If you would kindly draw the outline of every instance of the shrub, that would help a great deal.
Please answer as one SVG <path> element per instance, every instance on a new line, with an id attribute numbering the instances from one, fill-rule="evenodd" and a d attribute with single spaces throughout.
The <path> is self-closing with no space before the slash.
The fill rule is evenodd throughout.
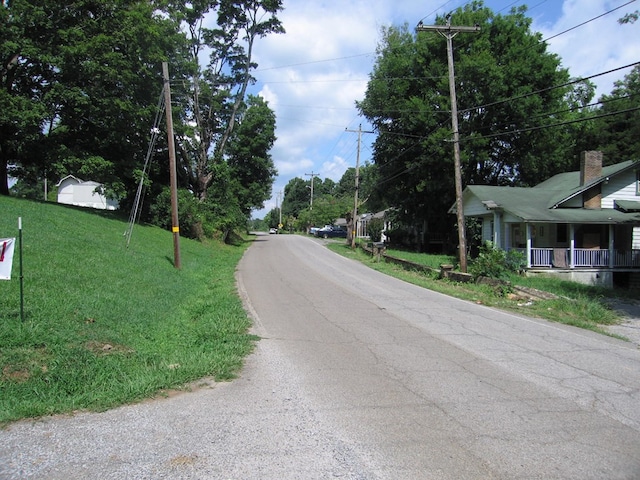
<path id="1" fill-rule="evenodd" d="M 372 218 L 367 225 L 367 232 L 372 242 L 380 242 L 382 234 L 384 227 L 384 221 L 379 218 Z"/>
<path id="2" fill-rule="evenodd" d="M 480 248 L 479 255 L 469 263 L 469 273 L 475 276 L 483 276 L 491 278 L 503 280 L 507 279 L 510 273 L 520 273 L 523 269 L 526 263 L 524 255 L 516 250 L 506 251 L 496 247 L 489 241 L 485 241 Z"/>

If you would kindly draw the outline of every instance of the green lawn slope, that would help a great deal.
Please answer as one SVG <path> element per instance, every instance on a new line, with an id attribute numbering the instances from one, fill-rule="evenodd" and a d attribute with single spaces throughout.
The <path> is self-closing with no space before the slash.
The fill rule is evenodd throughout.
<path id="1" fill-rule="evenodd" d="M 204 377 L 212 377 L 219 380 L 232 378 L 242 365 L 243 359 L 253 348 L 255 338 L 248 333 L 250 322 L 236 293 L 234 271 L 247 245 L 229 246 L 215 242 L 205 244 L 181 238 L 181 270 L 173 267 L 173 242 L 171 233 L 157 228 L 136 225 L 128 248 L 125 240 L 126 222 L 110 213 L 4 197 L 0 197 L 0 238 L 18 237 L 18 217 L 22 217 L 24 290 L 24 322 L 20 314 L 19 254 L 16 247 L 11 281 L 0 281 L 0 424 L 18 419 L 72 411 L 80 409 L 100 410 L 149 397 L 168 389 L 177 388 Z"/>

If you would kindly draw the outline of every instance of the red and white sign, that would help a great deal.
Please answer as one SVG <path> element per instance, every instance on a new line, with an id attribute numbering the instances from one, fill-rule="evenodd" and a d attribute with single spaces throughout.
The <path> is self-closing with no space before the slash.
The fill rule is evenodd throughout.
<path id="1" fill-rule="evenodd" d="M 15 242 L 15 238 L 5 238 L 0 240 L 0 280 L 10 280 L 11 276 L 13 257 Z"/>

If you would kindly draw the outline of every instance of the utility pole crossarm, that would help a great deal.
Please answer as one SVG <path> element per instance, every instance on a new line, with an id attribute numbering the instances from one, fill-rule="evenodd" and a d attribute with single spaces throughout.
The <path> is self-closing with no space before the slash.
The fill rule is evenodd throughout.
<path id="1" fill-rule="evenodd" d="M 416 28 L 417 31 L 435 31 L 441 33 L 450 33 L 454 34 L 459 33 L 475 33 L 480 31 L 481 27 L 477 25 L 473 26 L 462 26 L 440 25 L 424 25 L 420 23 Z"/>

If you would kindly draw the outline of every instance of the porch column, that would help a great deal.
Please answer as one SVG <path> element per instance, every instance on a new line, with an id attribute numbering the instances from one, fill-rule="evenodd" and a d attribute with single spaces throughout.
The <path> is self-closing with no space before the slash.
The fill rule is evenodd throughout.
<path id="1" fill-rule="evenodd" d="M 502 227 L 501 218 L 501 213 L 495 210 L 494 209 L 493 215 L 494 223 L 493 242 L 496 247 L 499 248 L 505 249 L 505 246 L 502 245 L 501 238 L 501 231 Z"/>
<path id="2" fill-rule="evenodd" d="M 615 260 L 614 255 L 615 257 L 614 246 L 614 225 L 612 224 L 610 225 L 609 226 L 609 242 L 608 246 L 609 254 L 609 268 L 613 268 L 615 264 Z"/>
<path id="3" fill-rule="evenodd" d="M 525 223 L 526 241 L 526 252 L 527 264 L 527 268 L 531 268 L 531 259 L 532 237 L 531 224 L 527 223 Z"/>
<path id="4" fill-rule="evenodd" d="M 510 230 L 511 228 L 511 224 L 503 223 L 504 229 L 504 236 L 503 241 L 505 250 L 509 250 L 513 247 L 511 239 L 511 234 Z"/>
<path id="5" fill-rule="evenodd" d="M 569 223 L 570 250 L 570 260 L 569 265 L 572 270 L 575 266 L 575 237 L 574 239 L 575 232 L 574 225 Z"/>

